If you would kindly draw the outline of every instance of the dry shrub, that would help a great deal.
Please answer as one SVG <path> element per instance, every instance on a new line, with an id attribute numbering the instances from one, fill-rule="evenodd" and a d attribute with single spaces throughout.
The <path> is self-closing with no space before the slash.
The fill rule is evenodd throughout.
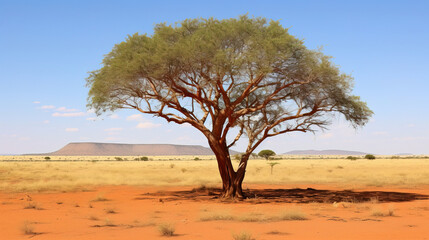
<path id="1" fill-rule="evenodd" d="M 211 213 L 207 213 L 203 214 L 200 218 L 200 221 L 223 221 L 234 220 L 234 218 L 230 213 L 226 212 L 209 212 Z"/>
<path id="2" fill-rule="evenodd" d="M 279 220 L 308 220 L 306 214 L 299 209 L 291 209 L 284 212 L 279 216 Z"/>
<path id="3" fill-rule="evenodd" d="M 238 233 L 234 234 L 233 235 L 233 239 L 236 240 L 253 240 L 255 239 L 251 237 L 253 236 L 249 233 L 244 231 L 243 232 L 236 234 Z"/>
<path id="4" fill-rule="evenodd" d="M 172 224 L 167 223 L 163 223 L 158 226 L 158 230 L 160 231 L 161 235 L 166 236 L 174 236 L 175 228 Z"/>
<path id="5" fill-rule="evenodd" d="M 43 208 L 39 206 L 39 204 L 35 202 L 28 202 L 27 205 L 24 206 L 24 209 L 32 209 L 39 210 L 43 210 Z"/>
<path id="6" fill-rule="evenodd" d="M 34 228 L 30 222 L 26 221 L 22 224 L 21 229 L 22 233 L 26 235 L 35 235 L 36 233 L 34 232 Z"/>
<path id="7" fill-rule="evenodd" d="M 395 216 L 394 209 L 393 207 L 389 207 L 387 211 L 384 211 L 378 208 L 373 208 L 371 212 L 371 216 L 378 217 L 384 217 Z"/>

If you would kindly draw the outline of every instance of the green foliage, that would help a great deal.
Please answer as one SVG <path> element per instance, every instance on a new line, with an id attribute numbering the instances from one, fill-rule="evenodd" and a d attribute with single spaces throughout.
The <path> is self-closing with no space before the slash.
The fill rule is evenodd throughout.
<path id="1" fill-rule="evenodd" d="M 200 158 L 196 157 L 195 156 L 194 161 L 197 161 L 202 160 Z"/>
<path id="2" fill-rule="evenodd" d="M 139 158 L 141 159 L 139 160 L 143 161 L 147 161 L 150 159 L 148 157 L 144 156 Z"/>
<path id="3" fill-rule="evenodd" d="M 44 157 L 45 160 L 50 160 L 52 159 L 48 156 Z"/>
<path id="4" fill-rule="evenodd" d="M 357 160 L 359 158 L 354 156 L 353 156 L 349 156 L 345 159 L 353 160 Z"/>
<path id="5" fill-rule="evenodd" d="M 258 156 L 265 158 L 267 161 L 271 156 L 275 156 L 277 154 L 274 151 L 266 149 L 267 150 L 261 150 L 258 154 Z"/>
<path id="6" fill-rule="evenodd" d="M 119 157 L 115 157 L 115 160 L 118 161 L 123 161 L 123 158 Z"/>
<path id="7" fill-rule="evenodd" d="M 355 126 L 364 125 L 372 114 L 365 102 L 360 101 L 359 97 L 351 95 L 352 79 L 349 75 L 342 74 L 336 65 L 330 62 L 330 58 L 319 51 L 307 50 L 302 41 L 294 37 L 277 21 L 270 21 L 264 18 L 250 18 L 246 15 L 233 19 L 218 20 L 213 18 L 205 19 L 187 19 L 173 26 L 164 23 L 156 25 L 152 36 L 137 34 L 129 35 L 123 42 L 116 44 L 112 50 L 103 60 L 101 69 L 91 72 L 87 80 L 87 85 L 90 89 L 88 99 L 88 106 L 94 109 L 97 114 L 131 106 L 137 103 L 133 99 L 138 98 L 171 101 L 173 96 L 180 99 L 196 97 L 196 90 L 193 85 L 183 88 L 170 88 L 172 81 L 176 81 L 181 76 L 190 76 L 195 73 L 199 75 L 195 79 L 198 86 L 208 89 L 215 89 L 218 85 L 215 79 L 223 72 L 225 81 L 220 85 L 230 86 L 230 100 L 235 100 L 246 87 L 245 83 L 251 78 L 259 76 L 267 76 L 263 83 L 268 85 L 257 89 L 249 95 L 250 100 L 264 101 L 270 92 L 278 86 L 292 84 L 281 92 L 280 99 L 272 102 L 264 108 L 271 114 L 275 106 L 281 114 L 288 109 L 279 106 L 285 102 L 299 102 L 307 109 L 311 109 L 315 101 L 321 101 L 319 106 L 334 107 L 328 111 L 338 111 Z M 318 120 L 323 126 L 328 123 L 324 117 Z M 222 100 L 218 102 L 220 109 L 226 103 Z M 289 79 L 297 79 L 302 82 L 291 83 Z M 155 94 L 162 98 L 153 97 L 154 91 L 151 86 L 157 89 Z M 239 110 L 245 105 L 237 105 L 235 111 Z M 207 95 L 211 101 L 216 95 Z M 249 116 L 261 112 L 248 112 Z M 228 76 L 234 76 L 234 83 Z M 311 125 L 320 126 L 313 121 Z"/>
<path id="8" fill-rule="evenodd" d="M 372 160 L 376 158 L 375 156 L 371 154 L 367 154 L 367 156 L 366 154 L 364 158 L 367 159 Z"/>

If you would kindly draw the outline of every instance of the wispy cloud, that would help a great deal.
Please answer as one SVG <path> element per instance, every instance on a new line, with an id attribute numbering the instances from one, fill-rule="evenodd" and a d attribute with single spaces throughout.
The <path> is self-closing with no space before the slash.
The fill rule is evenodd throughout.
<path id="1" fill-rule="evenodd" d="M 56 109 L 56 111 L 65 112 L 76 112 L 80 110 L 76 109 L 68 109 L 65 107 L 60 107 Z"/>
<path id="2" fill-rule="evenodd" d="M 121 131 L 124 129 L 122 128 L 107 128 L 109 129 L 105 129 L 104 131 L 109 131 L 107 132 L 116 131 Z"/>
<path id="3" fill-rule="evenodd" d="M 115 114 L 114 114 L 109 117 L 112 119 L 119 119 L 120 118 L 119 115 Z"/>
<path id="4" fill-rule="evenodd" d="M 129 116 L 125 119 L 128 121 L 144 121 L 143 115 L 141 114 L 134 114 Z"/>
<path id="5" fill-rule="evenodd" d="M 66 128 L 65 131 L 68 132 L 76 132 L 80 130 L 77 128 Z"/>
<path id="6" fill-rule="evenodd" d="M 321 135 L 320 136 L 321 139 L 325 139 L 332 138 L 333 137 L 333 133 L 325 133 Z"/>
<path id="7" fill-rule="evenodd" d="M 150 122 L 143 122 L 139 123 L 136 127 L 136 128 L 145 129 L 155 128 L 161 126 L 161 124 L 157 124 Z"/>
<path id="8" fill-rule="evenodd" d="M 39 108 L 44 109 L 53 109 L 56 107 L 52 105 L 44 105 Z"/>
<path id="9" fill-rule="evenodd" d="M 86 118 L 86 120 L 90 121 L 94 121 L 98 119 L 95 117 L 88 117 L 90 118 Z"/>
<path id="10" fill-rule="evenodd" d="M 42 102 L 38 101 L 33 101 L 33 104 L 40 104 Z"/>
<path id="11" fill-rule="evenodd" d="M 54 117 L 77 117 L 84 116 L 87 115 L 83 112 L 78 112 L 62 113 L 56 112 L 51 115 Z"/>
<path id="12" fill-rule="evenodd" d="M 49 124 L 51 122 L 48 120 L 44 120 L 43 123 L 45 124 Z"/>
<path id="13" fill-rule="evenodd" d="M 375 131 L 377 132 L 373 132 L 372 134 L 377 136 L 381 136 L 388 135 L 388 132 L 384 131 Z"/>
<path id="14" fill-rule="evenodd" d="M 108 137 L 104 139 L 107 141 L 114 141 L 119 140 L 119 138 L 113 137 Z"/>

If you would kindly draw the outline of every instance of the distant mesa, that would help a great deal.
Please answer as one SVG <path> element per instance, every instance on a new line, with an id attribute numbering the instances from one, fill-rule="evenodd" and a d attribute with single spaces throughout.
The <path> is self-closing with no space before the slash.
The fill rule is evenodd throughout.
<path id="1" fill-rule="evenodd" d="M 70 143 L 59 150 L 51 153 L 47 153 L 43 155 L 60 156 L 151 156 L 174 155 L 213 155 L 212 149 L 197 145 L 184 145 L 162 144 L 128 144 L 106 143 L 81 142 L 79 143 Z M 230 154 L 237 154 L 233 150 Z"/>
<path id="2" fill-rule="evenodd" d="M 368 153 L 356 151 L 338 150 L 292 150 L 294 151 L 290 151 L 283 154 L 288 155 L 364 155 L 368 154 Z"/>
<path id="3" fill-rule="evenodd" d="M 409 155 L 415 155 L 412 153 L 398 153 L 394 155 L 402 156 Z"/>

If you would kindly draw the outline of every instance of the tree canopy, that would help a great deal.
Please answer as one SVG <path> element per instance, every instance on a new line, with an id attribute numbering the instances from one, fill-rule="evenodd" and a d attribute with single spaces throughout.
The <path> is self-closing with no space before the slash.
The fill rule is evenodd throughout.
<path id="1" fill-rule="evenodd" d="M 268 157 L 274 156 L 277 154 L 274 151 L 267 149 L 264 150 L 261 150 L 258 154 L 258 156 L 265 158 L 267 160 L 270 158 Z"/>
<path id="2" fill-rule="evenodd" d="M 289 132 L 310 132 L 327 126 L 334 113 L 340 113 L 354 127 L 363 126 L 368 120 L 372 113 L 365 103 L 352 94 L 352 76 L 340 72 L 339 67 L 332 63 L 330 58 L 319 51 L 307 49 L 302 41 L 289 34 L 287 29 L 283 28 L 278 21 L 269 21 L 264 18 L 250 18 L 246 15 L 238 18 L 219 20 L 213 18 L 205 19 L 188 19 L 174 25 L 162 23 L 155 26 L 153 35 L 135 34 L 128 36 L 126 40 L 114 46 L 111 52 L 105 56 L 101 68 L 90 73 L 86 83 L 89 88 L 88 106 L 95 110 L 97 114 L 122 108 L 128 108 L 163 118 L 169 122 L 181 124 L 190 124 L 204 134 L 217 158 L 219 170 L 222 178 L 225 195 L 241 194 L 241 184 L 250 154 L 267 138 Z M 228 149 L 242 137 L 247 137 L 248 143 L 236 172 L 232 166 Z M 234 136 L 230 136 L 233 128 L 237 129 Z"/>

